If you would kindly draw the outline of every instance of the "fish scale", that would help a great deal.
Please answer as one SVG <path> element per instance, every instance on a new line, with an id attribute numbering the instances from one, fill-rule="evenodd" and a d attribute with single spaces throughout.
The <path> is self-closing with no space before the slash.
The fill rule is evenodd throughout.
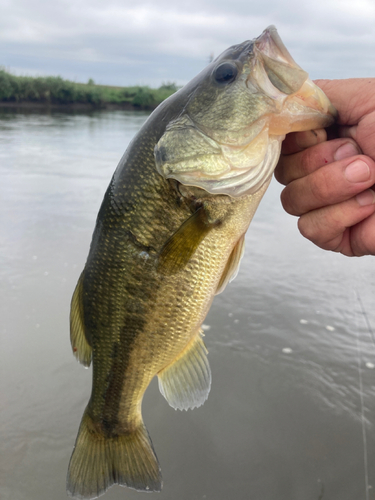
<path id="1" fill-rule="evenodd" d="M 208 396 L 211 384 L 211 374 L 201 327 L 215 295 L 222 292 L 237 272 L 244 249 L 244 236 L 261 199 L 269 184 L 284 135 L 290 131 L 327 126 L 332 123 L 334 111 L 328 100 L 294 61 L 284 47 L 275 29 L 270 27 L 259 38 L 229 48 L 189 83 L 157 108 L 128 147 L 113 176 L 99 211 L 88 258 L 72 298 L 71 313 L 71 341 L 74 355 L 86 366 L 93 364 L 92 394 L 84 413 L 68 469 L 67 492 L 75 498 L 96 498 L 114 484 L 125 485 L 140 491 L 160 491 L 162 486 L 160 467 L 141 414 L 143 394 L 153 378 L 157 375 L 161 393 L 173 408 L 184 410 L 202 405 Z M 309 95 L 309 107 L 303 104 L 304 91 Z"/>

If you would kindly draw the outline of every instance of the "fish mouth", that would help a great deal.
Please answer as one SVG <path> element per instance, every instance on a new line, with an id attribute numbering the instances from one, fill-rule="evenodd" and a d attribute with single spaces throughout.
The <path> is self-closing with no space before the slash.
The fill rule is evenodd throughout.
<path id="1" fill-rule="evenodd" d="M 249 89 L 257 88 L 266 95 L 273 99 L 279 112 L 269 117 L 269 135 L 283 135 L 295 131 L 300 131 L 328 127 L 333 123 L 337 116 L 336 110 L 322 90 L 309 78 L 307 73 L 296 63 L 282 41 L 275 26 L 269 26 L 254 42 L 254 52 L 253 67 L 248 76 L 247 85 Z"/>
<path id="2" fill-rule="evenodd" d="M 167 125 L 165 133 L 155 147 L 155 161 L 158 172 L 166 178 L 172 178 L 185 185 L 201 188 L 213 195 L 221 194 L 237 197 L 256 193 L 271 177 L 280 156 L 281 144 L 287 133 L 328 127 L 334 122 L 337 112 L 321 89 L 310 80 L 308 74 L 297 64 L 287 50 L 274 26 L 269 26 L 258 38 L 230 48 L 208 66 L 205 87 L 211 86 L 212 92 L 208 92 L 199 100 L 199 84 L 195 92 L 190 93 L 191 100 L 178 117 Z"/>
<path id="3" fill-rule="evenodd" d="M 200 181 L 194 183 L 214 194 L 226 194 L 234 197 L 256 193 L 271 177 L 280 156 L 281 144 L 287 133 L 328 127 L 333 124 L 338 113 L 323 91 L 309 78 L 308 74 L 296 63 L 283 43 L 275 27 L 270 25 L 254 42 L 253 55 L 250 61 L 251 67 L 245 83 L 251 92 L 259 92 L 270 98 L 274 104 L 273 111 L 264 114 L 250 126 L 246 135 L 252 139 L 240 145 L 232 144 L 220 144 L 222 153 L 229 168 L 215 178 L 198 175 Z M 188 184 L 194 182 L 191 173 L 185 173 L 180 176 L 180 182 Z"/>

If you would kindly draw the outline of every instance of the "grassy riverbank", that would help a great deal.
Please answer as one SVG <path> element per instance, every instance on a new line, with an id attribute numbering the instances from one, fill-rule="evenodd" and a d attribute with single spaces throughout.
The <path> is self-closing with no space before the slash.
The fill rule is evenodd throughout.
<path id="1" fill-rule="evenodd" d="M 32 104 L 45 105 L 77 105 L 95 107 L 119 107 L 139 109 L 153 109 L 165 99 L 175 92 L 177 88 L 175 84 L 166 84 L 156 89 L 144 86 L 120 87 L 97 85 L 90 79 L 87 84 L 77 83 L 58 77 L 40 77 L 16 76 L 0 68 L 0 104 L 28 105 Z"/>

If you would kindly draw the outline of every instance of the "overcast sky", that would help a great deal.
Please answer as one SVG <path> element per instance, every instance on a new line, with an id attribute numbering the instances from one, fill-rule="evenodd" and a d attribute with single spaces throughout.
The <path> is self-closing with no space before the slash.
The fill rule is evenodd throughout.
<path id="1" fill-rule="evenodd" d="M 206 65 L 211 54 L 216 56 L 229 46 L 256 37 L 270 24 L 276 25 L 280 35 L 295 60 L 314 78 L 341 78 L 365 76 L 375 76 L 375 0 L 190 0 L 186 1 L 158 0 L 0 0 L 0 65 L 16 74 L 55 75 L 81 82 L 93 78 L 96 83 L 118 85 L 140 84 L 158 86 L 163 82 L 186 83 Z"/>

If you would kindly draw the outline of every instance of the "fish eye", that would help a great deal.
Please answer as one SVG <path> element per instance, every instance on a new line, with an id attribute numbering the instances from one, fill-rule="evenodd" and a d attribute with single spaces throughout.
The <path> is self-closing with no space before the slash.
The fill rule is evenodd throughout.
<path id="1" fill-rule="evenodd" d="M 235 64 L 226 62 L 221 64 L 215 69 L 215 70 L 213 75 L 215 79 L 216 82 L 220 84 L 226 84 L 224 85 L 231 83 L 236 79 L 238 72 L 237 66 Z"/>

